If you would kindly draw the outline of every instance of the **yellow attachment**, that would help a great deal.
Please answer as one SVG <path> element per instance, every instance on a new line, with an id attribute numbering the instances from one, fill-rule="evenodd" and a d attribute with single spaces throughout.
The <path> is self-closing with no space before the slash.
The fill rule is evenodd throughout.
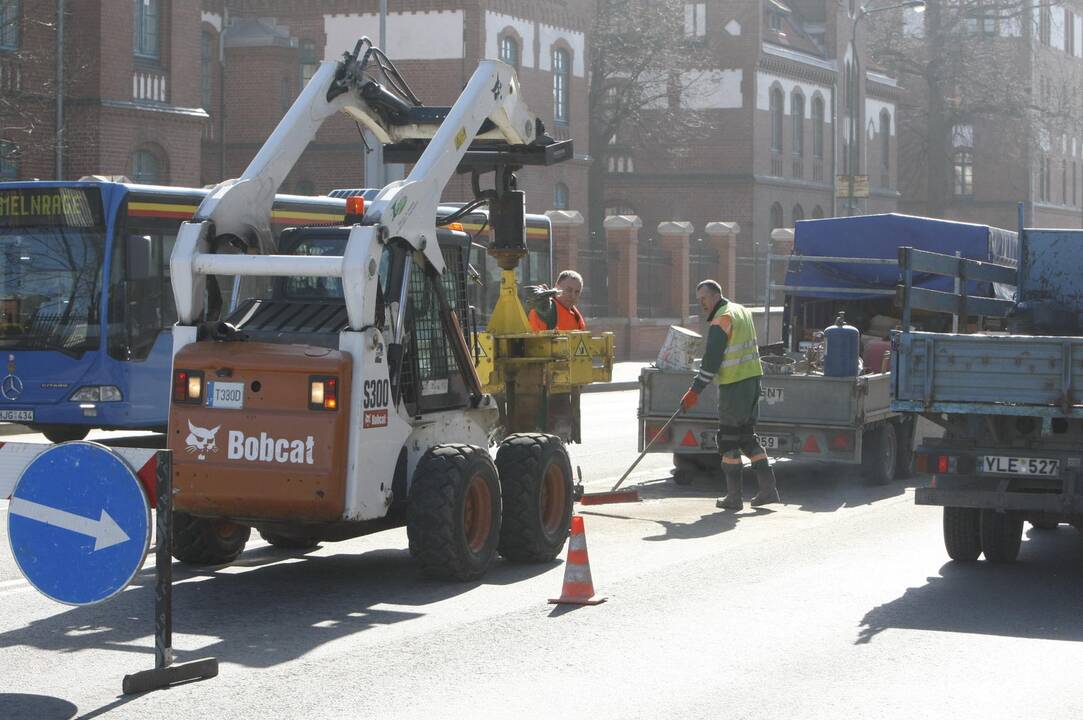
<path id="1" fill-rule="evenodd" d="M 502 282 L 498 300 L 492 314 L 487 328 L 488 332 L 494 335 L 527 334 L 532 331 L 525 311 L 518 297 L 517 284 L 514 270 L 502 270 Z"/>
<path id="2" fill-rule="evenodd" d="M 549 332 L 494 336 L 487 333 L 480 334 L 480 345 L 483 350 L 478 369 L 485 391 L 492 393 L 502 392 L 505 380 L 527 373 L 541 372 L 539 379 L 550 393 L 568 393 L 574 388 L 596 382 L 611 381 L 614 355 L 613 333 L 592 334 L 588 331 Z"/>

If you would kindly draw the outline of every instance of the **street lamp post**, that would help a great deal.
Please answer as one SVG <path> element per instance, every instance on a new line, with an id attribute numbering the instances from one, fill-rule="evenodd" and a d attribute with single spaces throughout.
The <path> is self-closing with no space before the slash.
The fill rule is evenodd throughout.
<path id="1" fill-rule="evenodd" d="M 860 64 L 857 46 L 857 30 L 862 19 L 867 15 L 879 12 L 903 8 L 913 8 L 917 12 L 923 12 L 925 8 L 925 0 L 905 0 L 907 1 L 880 7 L 861 6 L 852 25 L 851 48 L 853 55 L 851 78 L 847 89 L 850 125 L 849 130 L 848 187 L 847 215 L 851 217 L 854 213 L 855 200 L 854 189 L 855 176 L 859 160 L 859 125 L 864 132 L 864 125 L 860 110 L 859 96 L 860 80 Z"/>

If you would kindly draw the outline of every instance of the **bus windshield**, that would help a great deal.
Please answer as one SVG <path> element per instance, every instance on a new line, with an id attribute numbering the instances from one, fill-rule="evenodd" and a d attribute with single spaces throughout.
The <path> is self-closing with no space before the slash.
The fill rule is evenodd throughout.
<path id="1" fill-rule="evenodd" d="M 59 188 L 0 190 L 0 261 L 4 269 L 0 276 L 0 349 L 54 349 L 75 354 L 98 348 L 100 341 L 100 317 L 99 306 L 105 243 L 100 200 L 97 192 L 85 189 Z"/>

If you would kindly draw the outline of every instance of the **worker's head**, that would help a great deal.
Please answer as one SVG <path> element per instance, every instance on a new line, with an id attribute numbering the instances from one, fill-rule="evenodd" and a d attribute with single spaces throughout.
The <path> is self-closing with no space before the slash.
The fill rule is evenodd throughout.
<path id="1" fill-rule="evenodd" d="M 574 270 L 565 270 L 559 273 L 556 284 L 556 288 L 561 292 L 556 297 L 559 302 L 567 308 L 571 309 L 577 306 L 584 285 L 582 276 Z"/>
<path id="2" fill-rule="evenodd" d="M 721 287 L 718 282 L 710 279 L 701 281 L 697 286 L 696 293 L 697 300 L 705 314 L 710 313 L 721 299 L 722 295 Z"/>

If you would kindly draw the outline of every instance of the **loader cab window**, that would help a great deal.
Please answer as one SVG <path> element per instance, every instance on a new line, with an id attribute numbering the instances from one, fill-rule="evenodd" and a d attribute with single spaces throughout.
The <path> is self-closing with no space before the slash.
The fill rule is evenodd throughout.
<path id="1" fill-rule="evenodd" d="M 305 277 L 291 276 L 286 280 L 285 295 L 292 299 L 316 300 L 335 299 L 344 301 L 344 297 L 341 279 L 333 277 Z M 348 237 L 344 234 L 340 236 L 305 237 L 288 253 L 291 255 L 314 256 L 341 256 L 344 252 Z"/>

